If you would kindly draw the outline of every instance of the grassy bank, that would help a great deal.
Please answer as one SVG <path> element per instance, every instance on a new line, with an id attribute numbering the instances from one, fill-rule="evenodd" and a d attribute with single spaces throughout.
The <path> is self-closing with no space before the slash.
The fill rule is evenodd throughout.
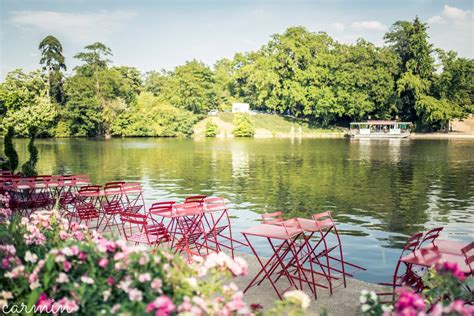
<path id="1" fill-rule="evenodd" d="M 285 117 L 277 115 L 267 114 L 257 114 L 249 116 L 254 125 L 256 130 L 255 135 L 256 138 L 269 138 L 274 137 L 278 138 L 297 137 L 303 137 L 307 138 L 316 137 L 344 137 L 344 130 L 337 128 L 322 128 L 311 125 L 304 121 L 290 117 Z M 221 113 L 217 116 L 209 117 L 197 124 L 194 129 L 194 135 L 198 137 L 204 136 L 205 125 L 208 120 L 212 120 L 218 127 L 218 137 L 233 137 L 232 131 L 234 127 L 233 122 L 236 114 L 232 113 Z"/>

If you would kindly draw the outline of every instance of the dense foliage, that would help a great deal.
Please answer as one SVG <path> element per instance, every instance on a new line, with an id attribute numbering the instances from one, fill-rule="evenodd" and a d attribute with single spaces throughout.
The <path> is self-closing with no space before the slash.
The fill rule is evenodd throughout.
<path id="1" fill-rule="evenodd" d="M 234 126 L 233 133 L 235 137 L 252 137 L 255 133 L 255 127 L 253 122 L 248 114 L 239 114 L 237 115 L 236 115 L 233 122 Z"/>
<path id="2" fill-rule="evenodd" d="M 83 63 L 75 68 L 71 76 L 65 77 L 61 72 L 66 69 L 61 43 L 54 36 L 48 36 L 40 43 L 42 71 L 25 73 L 21 70 L 13 70 L 0 85 L 0 119 L 14 125 L 16 134 L 26 137 L 30 125 L 38 127 L 38 136 L 90 136 L 107 135 L 130 136 L 170 136 L 191 135 L 193 124 L 211 109 L 229 110 L 233 102 L 248 102 L 254 110 L 289 115 L 321 126 L 346 125 L 351 121 L 372 118 L 386 119 L 393 118 L 414 122 L 418 130 L 435 130 L 443 128 L 449 120 L 465 117 L 473 112 L 474 80 L 474 61 L 432 47 L 427 34 L 427 26 L 417 18 L 412 21 L 397 21 L 385 36 L 386 46 L 378 47 L 362 39 L 353 44 L 340 44 L 325 33 L 313 33 L 302 27 L 290 27 L 282 34 L 273 35 L 270 40 L 257 51 L 236 54 L 233 59 L 221 59 L 212 68 L 196 60 L 189 61 L 171 71 L 152 71 L 143 75 L 133 67 L 111 65 L 112 50 L 99 42 L 87 46 L 74 57 Z M 147 91 L 154 97 L 147 95 L 144 100 L 139 97 Z"/>

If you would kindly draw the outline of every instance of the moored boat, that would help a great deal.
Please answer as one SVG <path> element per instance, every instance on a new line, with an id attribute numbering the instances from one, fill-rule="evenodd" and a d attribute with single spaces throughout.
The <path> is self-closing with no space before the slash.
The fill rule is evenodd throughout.
<path id="1" fill-rule="evenodd" d="M 356 122 L 350 123 L 350 136 L 357 138 L 407 138 L 410 134 L 410 130 L 412 126 L 412 122 L 400 122 L 393 120 L 369 120 L 366 122 Z"/>

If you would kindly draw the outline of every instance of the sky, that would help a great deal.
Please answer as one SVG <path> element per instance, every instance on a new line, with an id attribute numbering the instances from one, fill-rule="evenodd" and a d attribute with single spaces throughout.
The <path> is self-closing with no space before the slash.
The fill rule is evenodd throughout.
<path id="1" fill-rule="evenodd" d="M 428 0 L 401 0 L 397 1 L 377 0 L 351 1 L 347 0 L 297 1 L 227 1 L 181 1 L 137 0 L 133 1 L 113 0 L 0 0 L 0 81 L 11 70 L 19 68 L 29 71 L 39 67 L 39 57 L 38 43 L 47 35 L 55 35 L 62 43 L 69 73 L 78 64 L 73 56 L 87 45 L 99 41 L 110 47 L 113 53 L 113 64 L 133 66 L 143 71 L 166 69 L 170 70 L 188 60 L 197 59 L 211 65 L 220 58 L 232 58 L 235 53 L 257 50 L 269 40 L 272 34 L 281 33 L 290 26 L 303 26 L 314 32 L 325 31 L 339 42 L 354 43 L 360 36 L 377 45 L 384 45 L 383 36 L 394 22 L 400 20 L 412 20 L 417 16 L 428 24 L 430 40 L 435 47 L 458 52 L 460 56 L 474 58 L 473 36 L 474 14 L 472 1 Z"/>

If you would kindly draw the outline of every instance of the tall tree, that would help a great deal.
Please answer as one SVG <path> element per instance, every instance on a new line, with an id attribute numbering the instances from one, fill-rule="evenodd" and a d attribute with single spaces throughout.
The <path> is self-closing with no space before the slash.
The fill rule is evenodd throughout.
<path id="1" fill-rule="evenodd" d="M 84 62 L 85 64 L 77 68 L 80 72 L 84 72 L 84 74 L 95 77 L 96 85 L 96 94 L 100 97 L 99 71 L 107 68 L 109 63 L 111 63 L 111 60 L 107 59 L 107 56 L 112 56 L 112 52 L 110 48 L 100 42 L 95 43 L 85 47 L 86 52 L 80 52 L 73 57 Z"/>
<path id="2" fill-rule="evenodd" d="M 55 37 L 51 35 L 48 35 L 40 42 L 39 47 L 41 54 L 40 64 L 43 65 L 43 69 L 47 71 L 48 88 L 48 95 L 51 99 L 51 101 L 55 100 L 56 102 L 61 103 L 65 100 L 63 99 L 62 80 L 62 75 L 61 70 L 66 70 L 65 59 L 63 55 L 63 48 L 59 40 Z"/>
<path id="3" fill-rule="evenodd" d="M 420 121 L 423 110 L 417 108 L 417 101 L 425 96 L 430 87 L 433 76 L 434 68 L 434 59 L 432 55 L 433 50 L 432 45 L 428 41 L 427 26 L 416 17 L 413 22 L 403 21 L 398 21 L 394 23 L 390 31 L 384 35 L 385 42 L 399 55 L 399 71 L 396 77 L 396 90 L 399 96 L 399 108 L 403 118 L 412 121 Z"/>

